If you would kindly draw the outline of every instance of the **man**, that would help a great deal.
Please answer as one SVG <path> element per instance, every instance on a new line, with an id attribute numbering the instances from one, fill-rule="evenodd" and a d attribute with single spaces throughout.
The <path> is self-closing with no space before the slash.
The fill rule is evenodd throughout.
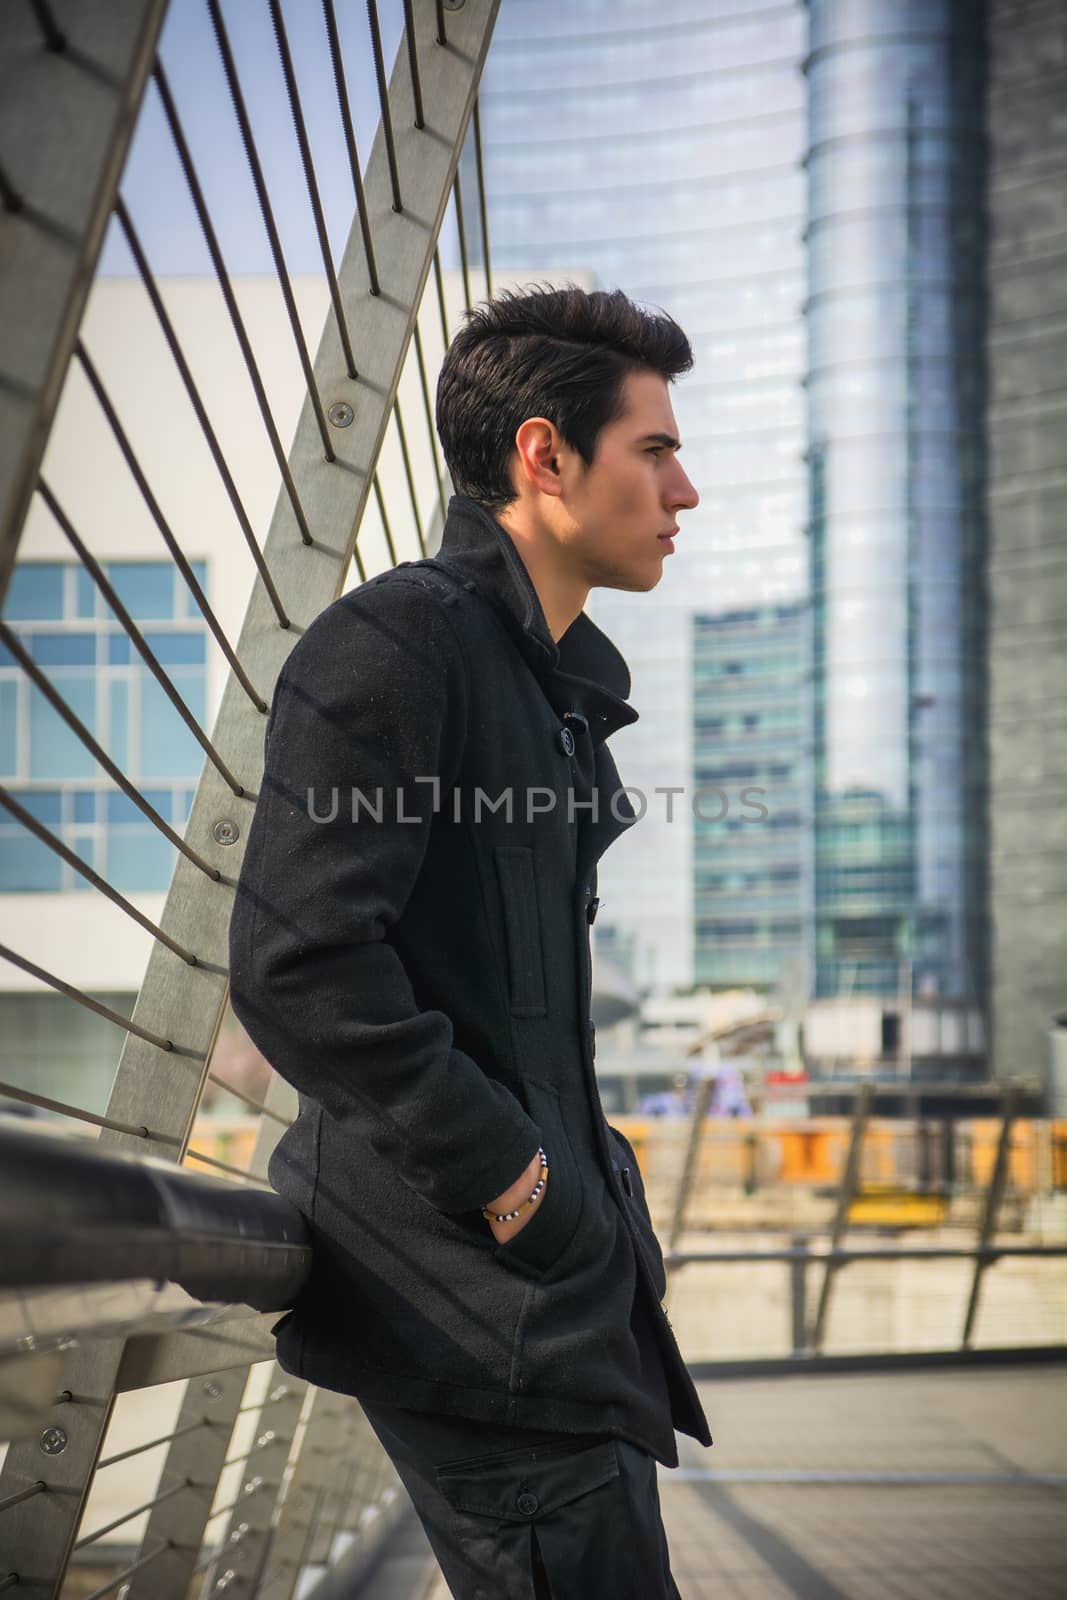
<path id="1" fill-rule="evenodd" d="M 305 631 L 279 678 L 268 729 L 264 785 L 250 834 L 231 931 L 232 1007 L 269 1060 L 300 1091 L 300 1113 L 271 1158 L 270 1181 L 309 1218 L 315 1260 L 307 1287 L 276 1329 L 281 1364 L 311 1382 L 356 1395 L 410 1493 L 453 1594 L 463 1600 L 676 1598 L 660 1516 L 654 1463 L 677 1466 L 675 1427 L 709 1445 L 708 1425 L 661 1304 L 666 1279 L 632 1148 L 602 1115 L 593 1066 L 589 945 L 598 857 L 636 819 L 604 740 L 635 717 L 624 659 L 582 610 L 592 586 L 649 591 L 659 582 L 681 512 L 698 502 L 682 466 L 668 383 L 693 364 L 687 338 L 667 315 L 643 312 L 623 295 L 563 289 L 504 295 L 472 312 L 447 352 L 436 397 L 438 430 L 455 486 L 438 560 L 402 564 L 335 602 Z"/>

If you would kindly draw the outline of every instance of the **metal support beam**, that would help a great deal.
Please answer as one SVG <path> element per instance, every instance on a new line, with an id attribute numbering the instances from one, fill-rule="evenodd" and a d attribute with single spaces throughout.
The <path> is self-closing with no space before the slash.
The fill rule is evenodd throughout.
<path id="1" fill-rule="evenodd" d="M 241 1367 L 192 1380 L 187 1388 L 160 1479 L 161 1491 L 176 1483 L 191 1480 L 191 1491 L 156 1505 L 149 1518 L 138 1556 L 144 1555 L 164 1541 L 170 1546 L 150 1569 L 132 1578 L 127 1600 L 186 1600 L 220 1473 L 227 1455 L 234 1423 L 247 1383 L 247 1368 Z"/>
<path id="2" fill-rule="evenodd" d="M 21 531 L 74 345 L 168 0 L 50 0 L 64 48 L 49 48 L 30 3 L 0 6 L 0 151 L 15 203 L 0 209 L 0 602 L 5 592 Z"/>
<path id="3" fill-rule="evenodd" d="M 273 1363 L 263 1407 L 257 1418 L 255 1446 L 242 1475 L 242 1485 L 229 1515 L 219 1558 L 213 1569 L 217 1586 L 225 1574 L 227 1588 L 243 1598 L 255 1596 L 270 1552 L 274 1516 L 292 1443 L 308 1386 L 294 1379 Z"/>
<path id="4" fill-rule="evenodd" d="M 343 588 L 445 209 L 499 1 L 469 0 L 450 25 L 448 49 L 438 47 L 427 7 L 415 8 L 426 128 L 416 129 L 408 53 L 402 41 L 389 89 L 404 211 L 394 212 L 387 151 L 380 127 L 366 172 L 365 193 L 382 293 L 372 296 L 360 228 L 354 224 L 337 275 L 359 368 L 359 378 L 349 379 L 334 316 L 328 318 L 314 363 L 317 386 L 334 418 L 336 460 L 325 461 L 311 402 L 306 398 L 290 455 L 291 471 L 315 538 L 312 547 L 302 543 L 288 494 L 280 494 L 263 553 L 294 626 L 282 630 L 262 580 L 257 578 L 236 653 L 266 697 L 299 633 Z M 185 836 L 222 875 L 213 884 L 183 858 L 179 860 L 160 922 L 175 940 L 198 952 L 199 967 L 191 969 L 160 944 L 152 951 L 133 1019 L 155 1018 L 154 1032 L 175 1042 L 168 1053 L 131 1034 L 125 1044 L 107 1111 L 111 1119 L 189 1134 L 226 998 L 227 938 L 233 891 L 262 772 L 264 720 L 230 676 L 212 740 L 247 792 L 237 799 L 212 767 L 203 771 Z M 133 1147 L 128 1135 L 108 1132 L 108 1142 Z"/>
<path id="5" fill-rule="evenodd" d="M 9 1447 L 0 1483 L 0 1501 L 43 1481 L 47 1490 L 10 1507 L 3 1515 L 3 1572 L 17 1573 L 19 1600 L 54 1600 L 60 1589 L 114 1402 L 114 1378 L 123 1352 L 123 1341 L 120 1337 L 72 1351 L 64 1365 L 61 1390 L 38 1431 Z"/>
<path id="6" fill-rule="evenodd" d="M 978 1311 L 983 1278 L 992 1258 L 982 1252 L 991 1244 L 997 1230 L 999 1214 L 1009 1174 L 1012 1129 L 1020 1106 L 1021 1092 L 1018 1085 L 1012 1084 L 1005 1089 L 1002 1121 L 993 1171 L 986 1191 L 985 1202 L 976 1240 L 979 1252 L 976 1257 L 973 1278 L 961 1338 L 961 1346 L 966 1349 L 970 1346 Z"/>
<path id="7" fill-rule="evenodd" d="M 819 1302 L 809 1342 L 812 1352 L 820 1353 L 828 1318 L 834 1280 L 839 1264 L 835 1254 L 847 1229 L 849 1212 L 857 1192 L 861 1175 L 862 1146 L 868 1120 L 872 1095 L 872 1086 L 866 1083 L 857 1091 L 849 1146 L 844 1170 L 838 1193 L 837 1204 L 830 1235 L 830 1252 L 826 1261 Z"/>
<path id="8" fill-rule="evenodd" d="M 668 1237 L 668 1250 L 672 1252 L 684 1229 L 690 1196 L 697 1171 L 703 1132 L 715 1081 L 709 1074 L 699 1082 L 689 1126 L 685 1157 L 676 1192 L 672 1217 Z"/>
<path id="9" fill-rule="evenodd" d="M 303 1566 L 309 1558 L 310 1544 L 323 1512 L 330 1485 L 345 1475 L 352 1415 L 357 1409 L 355 1402 L 322 1390 L 316 1390 L 313 1394 L 300 1453 L 283 1503 L 270 1554 L 269 1571 L 272 1600 L 291 1600 Z"/>

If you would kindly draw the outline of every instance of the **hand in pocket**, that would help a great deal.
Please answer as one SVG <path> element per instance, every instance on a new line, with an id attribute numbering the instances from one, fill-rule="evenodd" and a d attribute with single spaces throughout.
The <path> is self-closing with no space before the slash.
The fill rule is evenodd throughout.
<path id="1" fill-rule="evenodd" d="M 502 1213 L 521 1207 L 517 1216 L 505 1222 L 490 1221 L 489 1225 L 497 1244 L 507 1243 L 521 1232 L 543 1202 L 549 1179 L 547 1171 L 542 1190 L 532 1205 L 525 1205 L 541 1174 L 541 1158 L 538 1152 L 520 1177 L 505 1193 L 489 1203 L 486 1210 Z"/>

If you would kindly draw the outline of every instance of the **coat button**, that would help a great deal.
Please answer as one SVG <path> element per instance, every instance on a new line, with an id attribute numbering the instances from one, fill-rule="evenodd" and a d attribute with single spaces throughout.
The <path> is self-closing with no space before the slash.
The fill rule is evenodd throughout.
<path id="1" fill-rule="evenodd" d="M 561 727 L 559 734 L 559 744 L 564 754 L 568 757 L 573 756 L 575 749 L 575 741 L 570 729 L 566 727 Z"/>
<path id="2" fill-rule="evenodd" d="M 633 1197 L 634 1192 L 630 1167 L 623 1167 L 621 1174 L 622 1184 L 628 1196 Z"/>
<path id="3" fill-rule="evenodd" d="M 594 923 L 598 912 L 600 901 L 599 897 L 593 897 L 588 901 L 586 912 L 587 920 L 590 925 Z"/>
<path id="4" fill-rule="evenodd" d="M 533 1516 L 539 1508 L 538 1498 L 532 1492 L 524 1492 L 519 1494 L 516 1503 L 517 1510 L 524 1516 Z"/>

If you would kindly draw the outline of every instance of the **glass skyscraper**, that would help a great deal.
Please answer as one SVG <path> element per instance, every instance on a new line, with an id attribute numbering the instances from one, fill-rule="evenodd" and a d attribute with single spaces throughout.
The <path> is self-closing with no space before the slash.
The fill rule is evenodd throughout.
<path id="1" fill-rule="evenodd" d="M 805 997 L 810 973 L 811 823 L 808 703 L 808 608 L 804 601 L 693 616 L 694 708 L 692 784 L 698 811 L 694 826 L 695 979 L 716 988 L 753 986 Z"/>
<path id="2" fill-rule="evenodd" d="M 973 0 L 811 0 L 808 81 L 808 391 L 815 771 L 815 995 L 892 994 L 912 982 L 916 991 L 977 1001 L 986 995 L 985 922 L 985 519 L 982 440 L 984 392 L 982 27 Z"/>
<path id="3" fill-rule="evenodd" d="M 682 517 L 680 538 L 659 586 L 648 596 L 595 591 L 588 608 L 630 661 L 639 722 L 612 740 L 623 781 L 640 789 L 649 803 L 642 823 L 616 845 L 601 867 L 599 927 L 614 926 L 633 949 L 633 973 L 640 986 L 665 990 L 694 981 L 694 816 L 688 795 L 672 801 L 656 789 L 690 784 L 693 761 L 694 613 L 794 601 L 806 588 L 803 366 L 805 84 L 801 71 L 808 24 L 803 4 L 751 0 L 665 0 L 653 9 L 630 0 L 509 0 L 501 8 L 480 99 L 487 162 L 490 250 L 497 270 L 564 279 L 568 271 L 592 271 L 600 287 L 617 287 L 676 316 L 693 343 L 696 367 L 673 391 L 687 470 L 701 494 L 701 506 Z M 733 841 L 723 825 L 716 827 L 726 851 Z"/>
<path id="4" fill-rule="evenodd" d="M 1034 1060 L 1063 992 L 1063 518 L 1065 449 L 1062 423 L 1063 259 L 1062 4 L 1055 0 L 818 0 L 802 5 L 668 0 L 652 15 L 631 0 L 512 0 L 503 7 L 484 83 L 491 249 L 503 269 L 560 279 L 579 269 L 676 314 L 694 342 L 696 369 L 674 392 L 690 475 L 702 494 L 652 595 L 593 594 L 589 608 L 629 657 L 639 722 L 614 740 L 623 777 L 648 795 L 648 814 L 603 864 L 601 923 L 621 930 L 640 986 L 765 981 L 774 964 L 789 965 L 793 906 L 769 914 L 785 890 L 794 841 L 781 837 L 758 865 L 754 839 L 675 800 L 670 824 L 657 786 L 701 784 L 704 773 L 774 768 L 786 797 L 805 770 L 799 948 L 814 998 L 936 996 L 998 1017 L 994 1071 Z M 778 687 L 782 747 L 746 754 L 763 660 L 777 642 L 807 659 L 793 688 Z M 768 895 L 768 918 L 754 914 L 752 895 Z"/>

